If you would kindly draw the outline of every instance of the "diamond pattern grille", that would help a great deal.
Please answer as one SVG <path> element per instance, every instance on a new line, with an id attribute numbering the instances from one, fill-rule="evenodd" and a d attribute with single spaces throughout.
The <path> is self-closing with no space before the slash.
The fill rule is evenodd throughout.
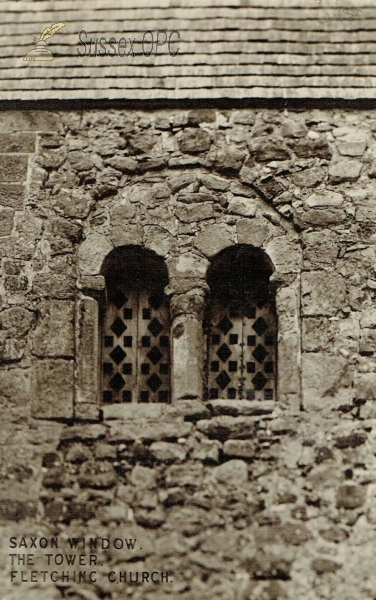
<path id="1" fill-rule="evenodd" d="M 130 402 L 170 402 L 170 377 L 169 308 L 166 298 L 149 292 L 145 289 L 129 289 L 124 285 L 110 295 L 103 324 L 102 349 L 103 402 L 109 403 Z"/>
<path id="2" fill-rule="evenodd" d="M 276 321 L 274 308 L 272 303 L 263 303 L 252 305 L 245 305 L 240 312 L 232 307 L 230 302 L 227 307 L 217 304 L 211 307 L 210 322 L 210 329 L 208 333 L 208 394 L 209 398 L 272 400 L 275 396 L 275 383 L 276 371 L 275 364 L 276 350 L 275 346 L 276 334 Z"/>

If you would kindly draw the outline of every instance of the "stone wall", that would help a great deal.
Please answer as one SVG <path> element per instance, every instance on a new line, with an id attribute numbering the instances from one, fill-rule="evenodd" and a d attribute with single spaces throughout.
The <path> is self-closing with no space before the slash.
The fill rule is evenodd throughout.
<path id="1" fill-rule="evenodd" d="M 0 115 L 0 249 L 2 264 L 0 319 L 0 400 L 2 405 L 0 506 L 4 536 L 39 531 L 88 532 L 107 537 L 121 528 L 125 537 L 144 537 L 145 552 L 127 562 L 110 553 L 103 556 L 103 565 L 169 570 L 174 581 L 161 587 L 106 586 L 104 579 L 82 591 L 52 586 L 44 591 L 52 597 L 97 598 L 193 598 L 250 600 L 284 598 L 372 600 L 374 596 L 375 494 L 374 386 L 376 369 L 374 350 L 376 312 L 372 305 L 376 288 L 375 241 L 376 113 L 357 111 L 171 110 L 162 111 L 4 112 Z M 222 249 L 241 243 L 263 248 L 273 263 L 279 330 L 278 355 L 278 397 L 276 403 L 213 401 L 204 405 L 195 388 L 196 401 L 179 400 L 172 406 L 106 408 L 102 424 L 86 424 L 98 419 L 97 346 L 97 300 L 103 292 L 102 263 L 113 248 L 130 244 L 143 246 L 166 258 L 170 281 L 168 288 L 174 317 L 194 316 L 197 333 L 207 291 L 206 274 L 211 260 Z M 174 362 L 182 388 L 175 398 L 185 398 L 184 355 Z M 23 589 L 10 585 L 8 599 L 25 598 Z M 26 599 L 34 600 L 41 594 L 36 587 Z"/>

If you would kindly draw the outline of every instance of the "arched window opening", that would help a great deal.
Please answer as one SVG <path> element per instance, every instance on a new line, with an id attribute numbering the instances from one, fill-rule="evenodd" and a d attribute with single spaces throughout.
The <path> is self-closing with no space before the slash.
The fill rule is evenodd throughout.
<path id="1" fill-rule="evenodd" d="M 269 278 L 273 271 L 272 263 L 262 250 L 244 244 L 221 251 L 215 258 L 208 271 L 208 282 L 211 292 L 206 318 L 207 344 L 207 396 L 211 399 L 228 399 L 271 400 L 275 399 L 276 381 L 276 357 L 277 323 L 274 299 L 270 291 Z"/>
<path id="2" fill-rule="evenodd" d="M 170 402 L 170 328 L 169 305 L 163 290 L 168 282 L 167 268 L 162 258 L 158 257 L 154 252 L 134 246 L 118 248 L 109 254 L 103 266 L 106 284 L 106 302 L 102 317 L 102 398 L 104 403 L 136 402 Z"/>

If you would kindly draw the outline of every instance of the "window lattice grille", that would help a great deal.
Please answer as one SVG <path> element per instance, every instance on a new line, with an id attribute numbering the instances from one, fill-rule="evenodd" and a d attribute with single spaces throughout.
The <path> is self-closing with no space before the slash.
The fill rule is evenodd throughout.
<path id="1" fill-rule="evenodd" d="M 276 318 L 272 307 L 269 303 L 248 306 L 240 311 L 218 304 L 211 307 L 209 319 L 208 344 L 208 394 L 210 399 L 225 398 L 231 399 L 266 400 L 273 400 L 275 396 L 276 346 Z"/>
<path id="2" fill-rule="evenodd" d="M 109 299 L 103 324 L 102 355 L 103 403 L 134 402 L 170 402 L 170 355 L 169 332 L 169 308 L 166 298 L 143 289 L 129 289 L 123 288 L 117 290 Z"/>

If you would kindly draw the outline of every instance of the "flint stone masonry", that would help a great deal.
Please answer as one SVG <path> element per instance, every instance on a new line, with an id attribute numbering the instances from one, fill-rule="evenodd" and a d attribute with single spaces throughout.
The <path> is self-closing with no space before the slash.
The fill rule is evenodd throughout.
<path id="1" fill-rule="evenodd" d="M 228 109 L 189 110 L 170 108 L 155 110 L 10 111 L 0 113 L 2 161 L 0 168 L 0 402 L 2 406 L 0 508 L 3 538 L 15 535 L 76 531 L 138 538 L 142 547 L 126 558 L 140 570 L 170 570 L 173 580 L 167 590 L 142 584 L 132 592 L 135 600 L 255 599 L 371 597 L 376 585 L 373 553 L 376 517 L 374 512 L 376 351 L 375 266 L 375 168 L 373 159 L 376 111 L 332 109 L 328 110 Z M 171 404 L 100 404 L 100 326 L 107 295 L 103 264 L 112 249 L 132 245 L 156 253 L 166 264 L 168 279 L 166 290 L 171 316 Z M 212 292 L 206 275 L 219 252 L 242 244 L 260 249 L 271 266 L 270 291 L 275 297 L 277 324 L 277 392 L 273 400 L 230 400 L 224 391 L 217 400 L 206 398 L 206 314 Z M 109 587 L 102 573 L 123 568 L 124 556 L 113 549 L 103 557 L 97 585 L 86 584 L 85 593 L 90 599 L 126 597 L 128 584 Z M 79 591 L 53 586 L 37 594 L 56 600 Z M 13 599 L 15 587 L 3 593 Z"/>

